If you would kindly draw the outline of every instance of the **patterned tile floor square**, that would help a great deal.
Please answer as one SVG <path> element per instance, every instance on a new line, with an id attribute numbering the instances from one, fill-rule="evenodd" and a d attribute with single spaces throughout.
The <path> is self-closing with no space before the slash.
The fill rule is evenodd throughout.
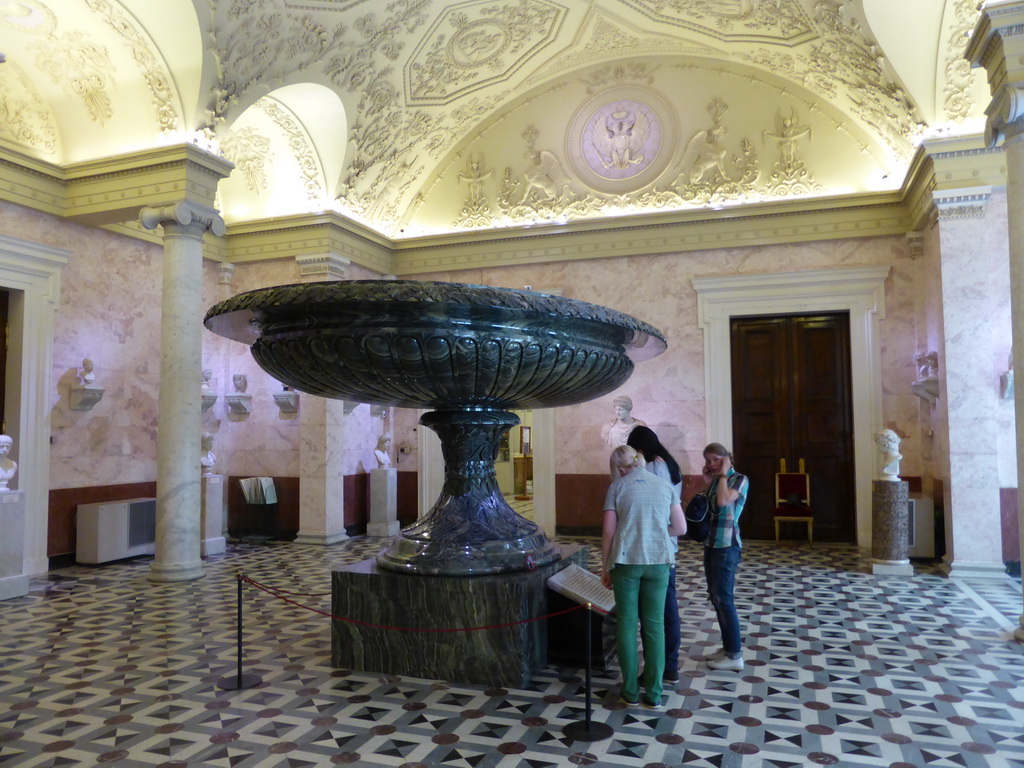
<path id="1" fill-rule="evenodd" d="M 544 668 L 526 689 L 516 690 L 335 669 L 330 664 L 329 619 L 245 586 L 245 671 L 263 677 L 260 687 L 226 692 L 215 684 L 236 673 L 236 573 L 296 594 L 295 602 L 327 611 L 330 567 L 365 559 L 381 549 L 382 539 L 357 538 L 326 549 L 282 544 L 233 544 L 225 555 L 207 559 L 205 578 L 185 584 L 148 583 L 149 557 L 98 567 L 68 567 L 33 581 L 30 595 L 0 605 L 0 767 L 73 768 L 97 765 L 237 768 L 294 768 L 336 765 L 481 768 L 542 768 L 568 765 L 781 768 L 809 765 L 992 768 L 1024 766 L 1024 647 L 1011 637 L 1022 607 L 1020 580 L 949 580 L 925 564 L 910 578 L 873 577 L 862 554 L 851 546 L 749 544 L 736 589 L 746 635 L 747 668 L 739 673 L 710 671 L 699 658 L 719 645 L 695 546 L 681 547 L 678 571 L 685 660 L 679 685 L 668 691 L 663 712 L 621 707 L 615 675 L 595 672 L 593 720 L 613 727 L 611 739 L 577 743 L 563 735 L 565 725 L 584 719 L 584 673 L 581 669 Z M 562 540 L 590 545 L 592 561 L 599 555 L 597 540 Z"/>

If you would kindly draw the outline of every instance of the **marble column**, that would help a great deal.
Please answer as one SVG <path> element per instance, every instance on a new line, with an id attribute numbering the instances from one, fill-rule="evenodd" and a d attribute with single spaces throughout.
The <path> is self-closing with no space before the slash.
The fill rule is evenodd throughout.
<path id="1" fill-rule="evenodd" d="M 1008 224 L 1012 329 L 1015 380 L 1021 382 L 1024 375 L 1024 143 L 1024 14 L 1024 0 L 983 7 L 964 55 L 974 67 L 985 66 L 993 99 L 987 110 L 986 137 L 991 147 L 1003 138 L 1006 158 Z M 1015 386 L 1015 404 L 1018 490 L 1020 478 L 1024 477 L 1024 386 Z M 1022 549 L 1024 553 L 1024 495 L 1018 493 L 1018 517 Z M 1014 633 L 1018 640 L 1024 641 L 1024 612 Z"/>
<path id="2" fill-rule="evenodd" d="M 300 412 L 299 463 L 300 489 L 299 530 L 295 540 L 295 544 L 330 545 L 347 539 L 344 520 L 344 476 L 345 424 L 344 402 L 303 394 Z M 296 256 L 302 282 L 318 282 L 343 279 L 350 260 L 331 253 Z"/>
<path id="3" fill-rule="evenodd" d="M 1001 248 L 997 233 L 986 220 L 990 189 L 945 190 L 933 193 L 938 217 L 942 336 L 939 360 L 939 397 L 935 408 L 939 421 L 945 423 L 948 437 L 947 463 L 941 468 L 946 477 L 944 505 L 946 549 L 944 564 L 951 576 L 1000 578 L 1006 570 L 1001 559 L 1001 534 L 997 442 L 987 437 L 998 433 L 996 391 L 991 378 L 992 356 L 1000 330 L 992 323 L 991 270 L 978 268 L 979 261 Z"/>
<path id="4" fill-rule="evenodd" d="M 204 234 L 208 230 L 219 236 L 224 234 L 224 223 L 215 210 L 192 203 L 183 202 L 161 208 L 142 208 L 140 221 L 147 230 L 162 224 L 164 234 L 163 279 L 161 310 L 160 386 L 158 409 L 156 553 L 148 576 L 151 581 L 170 582 L 195 579 L 204 575 L 200 554 L 201 526 L 201 474 L 200 465 L 201 393 L 199 387 L 192 386 L 201 367 L 201 340 L 203 309 L 201 299 L 201 284 Z"/>

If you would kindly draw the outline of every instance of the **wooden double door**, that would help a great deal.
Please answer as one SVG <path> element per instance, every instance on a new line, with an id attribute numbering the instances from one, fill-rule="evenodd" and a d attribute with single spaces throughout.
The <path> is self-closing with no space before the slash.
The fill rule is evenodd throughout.
<path id="1" fill-rule="evenodd" d="M 811 503 L 815 512 L 814 541 L 854 542 L 856 538 L 849 315 L 845 313 L 736 318 L 731 321 L 731 354 L 733 446 L 737 470 L 749 477 L 751 487 L 741 520 L 741 534 L 748 539 L 774 539 L 775 473 L 779 471 L 779 460 L 785 457 L 788 471 L 796 471 L 798 459 L 803 458 L 811 481 Z M 804 536 L 802 527 L 792 534 Z"/>

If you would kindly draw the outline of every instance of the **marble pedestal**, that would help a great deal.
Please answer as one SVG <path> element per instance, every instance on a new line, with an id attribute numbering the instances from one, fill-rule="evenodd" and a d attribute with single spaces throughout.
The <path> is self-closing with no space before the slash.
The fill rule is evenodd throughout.
<path id="1" fill-rule="evenodd" d="M 367 535 L 385 537 L 398 535 L 400 528 L 397 518 L 397 469 L 389 467 L 381 467 L 370 471 L 370 518 L 367 527 Z"/>
<path id="2" fill-rule="evenodd" d="M 872 486 L 872 573 L 884 575 L 913 575 L 913 569 L 909 559 L 909 484 L 904 481 L 888 481 L 874 480 Z"/>
<path id="3" fill-rule="evenodd" d="M 20 491 L 0 491 L 0 562 L 0 601 L 26 595 L 29 590 L 29 576 L 23 573 L 24 553 L 24 525 L 25 503 L 24 493 Z"/>
<path id="4" fill-rule="evenodd" d="M 224 504 L 225 488 L 222 475 L 202 475 L 201 504 L 201 555 L 205 556 L 221 554 L 226 551 L 226 539 L 224 535 Z"/>
<path id="5" fill-rule="evenodd" d="M 535 570 L 476 576 L 426 576 L 379 569 L 374 559 L 332 570 L 332 615 L 377 625 L 429 630 L 475 627 L 496 627 L 491 629 L 458 632 L 414 631 L 377 628 L 332 618 L 332 665 L 346 669 L 504 687 L 525 687 L 537 672 L 547 664 L 547 620 L 500 626 L 543 616 L 548 612 L 546 581 L 552 575 L 572 562 L 586 567 L 586 547 L 562 546 L 560 558 Z"/>

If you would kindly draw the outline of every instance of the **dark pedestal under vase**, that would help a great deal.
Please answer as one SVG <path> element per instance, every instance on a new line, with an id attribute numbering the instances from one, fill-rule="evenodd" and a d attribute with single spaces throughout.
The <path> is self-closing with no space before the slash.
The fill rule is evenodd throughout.
<path id="1" fill-rule="evenodd" d="M 340 668 L 422 678 L 522 688 L 547 664 L 548 620 L 529 621 L 549 614 L 547 579 L 572 562 L 586 568 L 586 548 L 577 545 L 562 547 L 559 559 L 530 571 L 474 576 L 427 576 L 380 569 L 374 559 L 332 570 L 332 614 L 362 623 L 332 619 L 332 665 Z M 446 630 L 470 627 L 494 627 L 476 631 L 409 631 L 377 628 L 381 626 L 410 628 L 418 630 Z"/>

